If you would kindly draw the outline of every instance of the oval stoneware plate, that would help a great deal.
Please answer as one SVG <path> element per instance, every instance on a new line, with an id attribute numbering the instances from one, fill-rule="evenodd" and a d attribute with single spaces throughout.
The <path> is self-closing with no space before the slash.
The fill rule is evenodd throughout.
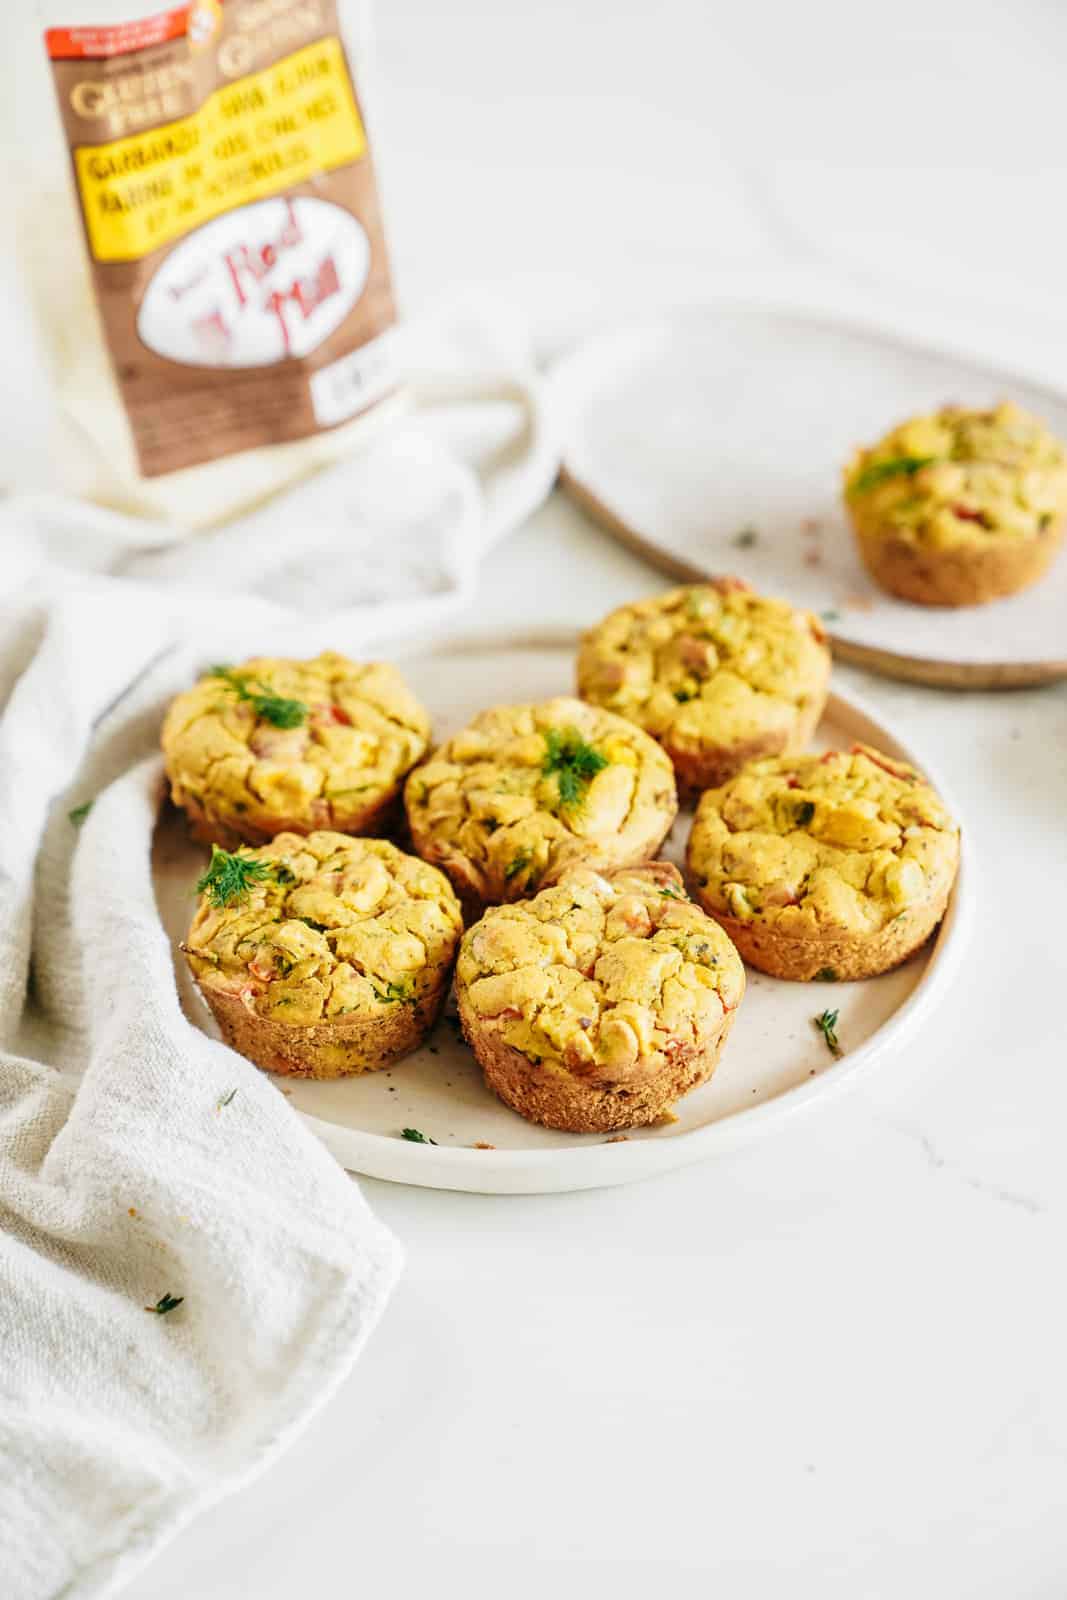
<path id="1" fill-rule="evenodd" d="M 747 992 L 713 1080 L 678 1102 L 674 1124 L 635 1131 L 621 1141 L 558 1133 L 529 1124 L 508 1109 L 486 1088 L 473 1057 L 447 1014 L 421 1049 L 388 1071 L 323 1084 L 277 1077 L 276 1083 L 339 1160 L 352 1172 L 419 1185 L 487 1193 L 554 1192 L 628 1182 L 700 1159 L 762 1133 L 802 1108 L 814 1108 L 836 1089 L 898 1056 L 909 1034 L 944 994 L 961 954 L 969 911 L 967 875 L 962 871 L 947 915 L 935 939 L 896 972 L 858 984 L 789 984 L 749 970 Z M 514 703 L 571 691 L 576 640 L 571 636 L 501 644 L 469 642 L 401 658 L 405 673 L 432 713 L 436 740 L 456 731 L 491 698 Z M 184 1008 L 193 1023 L 217 1038 L 217 1030 L 176 949 L 195 908 L 193 889 L 208 853 L 189 839 L 182 816 L 167 807 L 157 830 L 154 864 L 161 915 L 175 946 L 175 969 Z M 863 740 L 919 766 L 941 787 L 925 755 L 851 699 L 833 694 L 814 743 L 821 748 Z M 838 1035 L 845 1054 L 835 1061 L 811 1020 L 826 1007 L 839 1009 Z M 691 814 L 679 815 L 664 854 L 681 862 Z M 415 1144 L 399 1137 L 404 1127 L 417 1128 L 437 1144 Z"/>
<path id="2" fill-rule="evenodd" d="M 590 514 L 670 576 L 686 579 L 729 573 L 822 614 L 839 657 L 914 681 L 960 687 L 1010 686 L 1067 677 L 1067 548 L 1042 581 L 1017 596 L 978 607 L 933 609 L 898 600 L 879 590 L 862 567 L 841 505 L 841 470 L 856 445 L 873 442 L 899 420 L 953 402 L 984 407 L 1008 397 L 1042 417 L 1057 435 L 1067 440 L 1067 397 L 1006 373 L 817 316 L 722 303 L 592 338 L 556 367 L 549 392 L 563 432 L 563 483 Z"/>

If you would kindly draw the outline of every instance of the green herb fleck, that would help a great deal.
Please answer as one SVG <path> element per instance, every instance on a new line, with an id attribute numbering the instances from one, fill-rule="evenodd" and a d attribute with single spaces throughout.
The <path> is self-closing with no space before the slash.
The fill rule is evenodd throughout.
<path id="1" fill-rule="evenodd" d="M 556 775 L 560 803 L 566 807 L 579 807 L 583 802 L 589 785 L 594 777 L 609 764 L 607 758 L 582 739 L 580 732 L 574 726 L 562 729 L 552 728 L 545 734 L 546 752 L 542 766 L 542 776 Z"/>
<path id="2" fill-rule="evenodd" d="M 1044 533 L 1051 525 L 1053 521 L 1053 515 L 1049 512 L 1045 512 L 1040 515 L 1039 520 L 1039 530 Z"/>
<path id="3" fill-rule="evenodd" d="M 209 669 L 209 677 L 222 679 L 241 701 L 249 703 L 258 718 L 280 729 L 292 729 L 303 725 L 309 714 L 309 708 L 305 703 L 296 699 L 280 696 L 261 684 L 257 685 L 245 675 L 226 665 L 217 665 Z"/>
<path id="4" fill-rule="evenodd" d="M 79 805 L 68 812 L 68 819 L 71 824 L 77 827 L 81 826 L 88 816 L 92 808 L 94 802 L 90 800 Z"/>
<path id="5" fill-rule="evenodd" d="M 682 901 L 685 897 L 672 888 L 668 887 L 664 887 L 659 890 L 660 895 L 669 899 Z"/>
<path id="6" fill-rule="evenodd" d="M 687 688 L 673 690 L 674 698 L 678 703 L 683 704 L 688 702 L 696 698 L 696 690 Z"/>
<path id="7" fill-rule="evenodd" d="M 839 1010 L 824 1010 L 819 1016 L 812 1019 L 814 1027 L 822 1034 L 828 1048 L 833 1056 L 839 1057 L 843 1054 L 836 1032 Z"/>
<path id="8" fill-rule="evenodd" d="M 398 982 L 389 982 L 383 990 L 372 983 L 372 987 L 377 998 L 383 1003 L 401 1002 L 414 1004 L 416 999 L 410 980 L 402 980 Z"/>
<path id="9" fill-rule="evenodd" d="M 229 1093 L 221 1097 L 216 1104 L 216 1111 L 220 1110 L 230 1105 L 236 1096 L 238 1090 L 235 1086 Z"/>
<path id="10" fill-rule="evenodd" d="M 836 622 L 840 620 L 840 612 L 833 609 L 827 609 L 820 613 L 822 619 L 828 622 Z"/>
<path id="11" fill-rule="evenodd" d="M 911 477 L 924 467 L 933 463 L 937 457 L 904 456 L 886 460 L 873 462 L 861 471 L 850 483 L 848 493 L 850 497 L 864 494 L 887 480 L 897 477 Z"/>
<path id="12" fill-rule="evenodd" d="M 758 541 L 758 534 L 756 529 L 751 526 L 744 526 L 734 537 L 732 541 L 733 545 L 743 549 L 752 548 Z"/>
<path id="13" fill-rule="evenodd" d="M 166 1292 L 155 1305 L 143 1307 L 147 1312 L 160 1315 L 165 1315 L 173 1311 L 184 1302 L 184 1296 L 176 1297 Z"/>
<path id="14" fill-rule="evenodd" d="M 516 876 L 527 869 L 531 865 L 532 857 L 530 850 L 520 850 L 514 858 L 509 862 L 504 871 L 504 880 L 509 882 Z"/>
<path id="15" fill-rule="evenodd" d="M 404 1128 L 401 1132 L 402 1139 L 419 1144 L 436 1145 L 437 1141 L 430 1138 L 415 1128 Z"/>
<path id="16" fill-rule="evenodd" d="M 286 886 L 290 886 L 298 881 L 296 876 L 288 866 L 284 863 L 278 863 L 274 868 L 273 875 L 275 880 L 279 885 Z"/>
<path id="17" fill-rule="evenodd" d="M 313 930 L 324 933 L 328 930 L 325 925 L 308 917 L 301 917 L 296 918 Z"/>
<path id="18" fill-rule="evenodd" d="M 794 820 L 797 826 L 803 827 L 808 825 L 813 819 L 815 812 L 815 806 L 813 802 L 807 800 L 797 803 L 794 812 Z"/>
<path id="19" fill-rule="evenodd" d="M 196 886 L 196 893 L 207 894 L 213 907 L 222 908 L 245 899 L 252 885 L 270 877 L 271 869 L 267 863 L 239 854 L 232 854 L 213 844 L 209 867 Z"/>
<path id="20" fill-rule="evenodd" d="M 827 966 L 819 969 L 814 975 L 814 981 L 825 982 L 838 982 L 838 975 L 835 969 Z"/>

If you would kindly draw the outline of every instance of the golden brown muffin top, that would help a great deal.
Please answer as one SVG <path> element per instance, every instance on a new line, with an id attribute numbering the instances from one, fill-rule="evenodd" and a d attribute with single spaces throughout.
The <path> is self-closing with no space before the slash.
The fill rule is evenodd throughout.
<path id="1" fill-rule="evenodd" d="M 405 798 L 413 836 L 419 849 L 449 869 L 458 861 L 484 902 L 513 901 L 533 892 L 540 883 L 555 880 L 567 867 L 583 861 L 607 868 L 657 848 L 677 811 L 673 766 L 657 744 L 626 720 L 571 698 L 561 697 L 541 703 L 496 707 L 480 713 L 468 727 L 447 741 L 407 781 Z"/>
<path id="2" fill-rule="evenodd" d="M 579 1077 L 626 1084 L 653 1075 L 677 1052 L 702 1049 L 741 999 L 745 985 L 743 965 L 732 943 L 719 926 L 688 899 L 676 868 L 657 862 L 602 875 L 588 868 L 571 869 L 556 885 L 519 904 L 492 908 L 464 937 L 456 970 L 463 1004 L 480 1021 L 537 1064 Z"/>
<path id="3" fill-rule="evenodd" d="M 871 934 L 938 892 L 953 878 L 958 855 L 958 829 L 936 792 L 915 769 L 861 744 L 846 752 L 768 758 L 751 763 L 730 783 L 702 795 L 688 845 L 688 865 L 714 910 L 745 921 L 759 920 L 792 937 L 812 937 L 827 931 Z"/>
<path id="4" fill-rule="evenodd" d="M 616 610 L 585 635 L 578 661 L 578 690 L 586 699 L 624 715 L 672 747 L 728 747 L 774 730 L 790 731 L 798 713 L 823 691 L 829 664 L 825 635 L 817 618 L 782 601 L 758 595 L 736 578 L 680 588 Z"/>
<path id="5" fill-rule="evenodd" d="M 1039 420 L 1012 403 L 1003 402 L 991 410 L 973 410 L 953 406 L 903 422 L 872 447 L 857 450 L 844 472 L 845 495 L 860 531 L 936 548 L 988 545 L 992 539 L 1035 539 L 1055 526 L 1067 512 L 1067 455 L 1062 444 Z"/>
<path id="6" fill-rule="evenodd" d="M 359 664 L 331 651 L 308 661 L 260 658 L 211 672 L 173 701 L 164 720 L 162 744 L 176 804 L 198 803 L 210 817 L 269 834 L 280 826 L 335 827 L 342 831 L 387 800 L 429 745 L 429 719 L 395 667 L 386 663 Z"/>
<path id="7" fill-rule="evenodd" d="M 183 949 L 202 988 L 239 995 L 250 1010 L 268 1020 L 304 1027 L 354 1014 L 371 1019 L 393 1005 L 414 1004 L 441 983 L 462 929 L 461 911 L 445 875 L 386 841 L 320 831 L 306 836 L 285 832 L 258 850 L 243 848 L 232 855 L 214 848 L 211 867 L 201 882 L 201 901 Z"/>

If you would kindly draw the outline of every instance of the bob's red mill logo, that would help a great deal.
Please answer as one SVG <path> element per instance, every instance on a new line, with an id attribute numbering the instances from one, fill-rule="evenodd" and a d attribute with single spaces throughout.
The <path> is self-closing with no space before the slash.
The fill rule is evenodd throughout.
<path id="1" fill-rule="evenodd" d="M 187 115 L 197 104 L 198 60 L 213 51 L 220 78 L 232 80 L 244 76 L 291 47 L 296 48 L 326 31 L 333 11 L 331 0 L 250 0 L 238 5 L 217 0 L 195 0 L 191 4 L 131 26 L 124 36 L 117 30 L 108 30 L 108 68 L 87 76 L 69 87 L 69 103 L 76 116 L 93 124 L 93 136 L 113 138 Z M 144 49 L 170 41 L 177 41 L 179 46 L 152 66 L 137 59 Z M 115 70 L 122 58 L 130 62 L 129 71 Z M 97 54 L 90 44 L 84 54 Z M 62 50 L 68 57 L 80 52 Z"/>

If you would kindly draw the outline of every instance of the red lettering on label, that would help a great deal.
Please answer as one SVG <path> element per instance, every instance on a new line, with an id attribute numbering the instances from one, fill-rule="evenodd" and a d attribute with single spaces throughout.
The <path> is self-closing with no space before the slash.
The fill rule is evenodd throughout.
<path id="1" fill-rule="evenodd" d="M 282 252 L 303 242 L 303 235 L 291 201 L 286 199 L 287 219 L 276 239 L 254 248 L 244 244 L 224 254 L 223 259 L 240 306 L 247 305 L 252 290 L 277 264 Z"/>
<path id="2" fill-rule="evenodd" d="M 289 314 L 298 312 L 305 322 L 315 310 L 340 289 L 340 282 L 333 255 L 324 258 L 317 272 L 312 278 L 296 279 L 287 291 L 272 291 L 263 306 L 277 317 L 282 330 L 285 353 L 289 354 L 291 347 Z"/>

